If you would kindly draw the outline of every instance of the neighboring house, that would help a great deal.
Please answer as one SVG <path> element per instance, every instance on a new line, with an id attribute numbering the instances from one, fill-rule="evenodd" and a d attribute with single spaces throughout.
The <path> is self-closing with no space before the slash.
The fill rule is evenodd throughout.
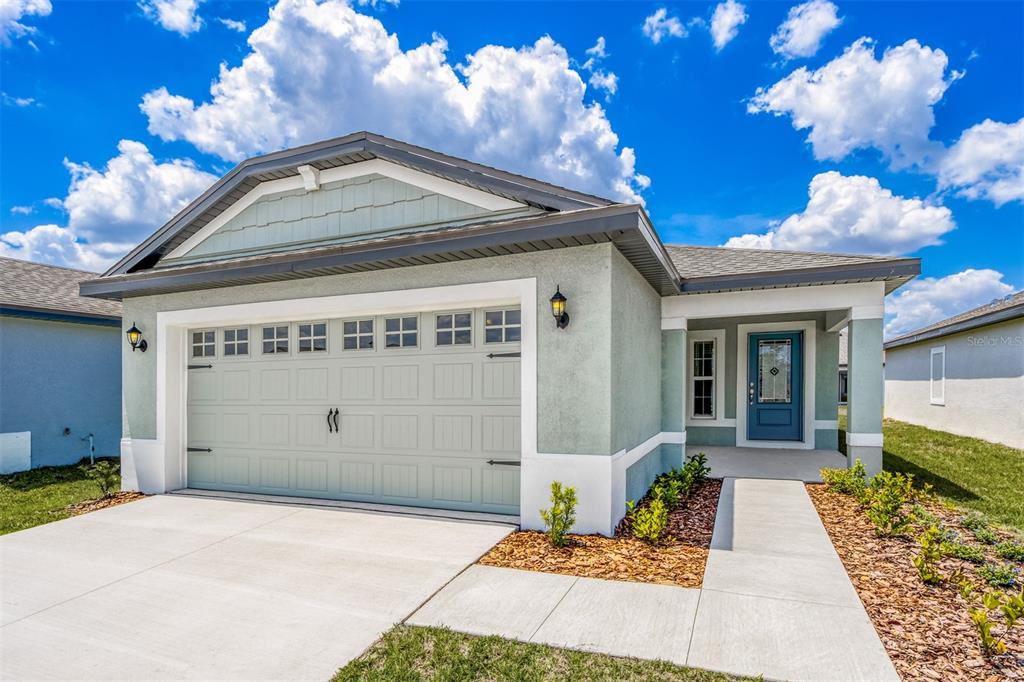
<path id="1" fill-rule="evenodd" d="M 150 346 L 144 354 L 124 349 L 125 466 L 127 483 L 151 492 L 187 487 L 519 514 L 524 528 L 539 528 L 553 479 L 578 487 L 578 531 L 611 533 L 630 499 L 642 495 L 656 474 L 681 463 L 685 453 L 711 444 L 757 449 L 836 450 L 838 330 L 850 328 L 849 453 L 876 471 L 881 465 L 883 296 L 920 273 L 917 259 L 663 245 L 643 208 L 609 201 L 369 133 L 360 133 L 244 161 L 102 276 L 82 284 L 82 294 L 125 302 L 125 325 L 136 322 Z"/>
<path id="2" fill-rule="evenodd" d="M 89 455 L 91 443 L 97 456 L 112 456 L 120 453 L 121 423 L 121 303 L 79 296 L 79 283 L 98 277 L 93 273 L 0 257 L 0 474 L 44 466 L 74 463 Z"/>
<path id="3" fill-rule="evenodd" d="M 1024 449 L 1024 290 L 923 328 L 890 340 L 886 343 L 885 394 L 885 413 L 887 417 L 965 436 L 971 436 Z"/>

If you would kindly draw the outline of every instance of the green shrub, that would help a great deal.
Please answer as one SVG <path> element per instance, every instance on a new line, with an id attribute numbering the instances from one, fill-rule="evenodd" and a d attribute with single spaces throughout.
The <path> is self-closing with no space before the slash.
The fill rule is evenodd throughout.
<path id="1" fill-rule="evenodd" d="M 961 525 L 966 529 L 974 531 L 981 528 L 987 528 L 989 524 L 987 517 L 983 514 L 979 512 L 971 512 L 959 518 Z"/>
<path id="2" fill-rule="evenodd" d="M 918 537 L 918 542 L 920 546 L 920 552 L 913 560 L 913 564 L 918 570 L 921 580 L 927 584 L 938 584 L 943 580 L 938 568 L 938 563 L 941 558 L 940 544 L 941 532 L 937 527 L 931 526 Z"/>
<path id="3" fill-rule="evenodd" d="M 1011 564 L 1005 564 L 1001 565 L 993 563 L 986 563 L 978 569 L 979 576 L 989 584 L 994 587 L 1012 587 L 1016 584 L 1019 573 L 1019 569 Z"/>
<path id="4" fill-rule="evenodd" d="M 577 500 L 575 487 L 569 486 L 564 487 L 560 481 L 554 481 L 551 485 L 551 501 L 552 505 L 550 509 L 541 509 L 540 513 L 546 527 L 546 532 L 552 545 L 556 547 L 565 547 L 569 542 L 568 535 L 575 523 Z"/>
<path id="5" fill-rule="evenodd" d="M 998 592 L 987 592 L 982 599 L 982 608 L 968 609 L 969 616 L 977 631 L 983 651 L 987 654 L 1000 654 L 1005 653 L 1007 648 L 1005 642 L 992 634 L 992 626 L 993 622 L 990 618 L 988 612 L 997 608 L 1001 605 L 1001 598 Z"/>
<path id="6" fill-rule="evenodd" d="M 979 564 L 983 563 L 985 559 L 984 552 L 976 546 L 954 541 L 955 542 L 943 542 L 941 546 L 941 550 L 944 555 L 968 561 L 972 563 Z"/>
<path id="7" fill-rule="evenodd" d="M 119 486 L 119 465 L 111 460 L 101 460 L 92 465 L 83 464 L 78 467 L 84 474 L 88 478 L 96 484 L 100 490 L 102 498 L 108 497 L 112 495 Z"/>
<path id="8" fill-rule="evenodd" d="M 667 476 L 657 478 L 651 488 L 651 496 L 656 499 L 660 499 L 665 506 L 667 510 L 671 511 L 676 508 L 680 504 L 683 492 L 683 485 L 678 478 Z"/>
<path id="9" fill-rule="evenodd" d="M 913 497 L 913 475 L 883 471 L 872 478 L 868 491 L 868 507 L 865 513 L 875 526 L 876 533 L 883 536 L 895 536 L 904 532 L 910 525 L 910 517 L 905 511 L 905 506 Z"/>
<path id="10" fill-rule="evenodd" d="M 996 551 L 999 556 L 1005 559 L 1021 562 L 1024 562 L 1024 545 L 1010 541 L 1006 541 L 997 545 Z"/>
<path id="11" fill-rule="evenodd" d="M 945 531 L 943 522 L 935 515 L 919 504 L 914 504 L 911 510 L 911 514 L 915 521 L 926 527 L 934 526 Z"/>
<path id="12" fill-rule="evenodd" d="M 668 519 L 668 511 L 662 500 L 658 498 L 652 498 L 647 505 L 638 507 L 634 501 L 627 502 L 627 512 L 634 537 L 650 544 L 657 543 L 663 535 Z"/>
<path id="13" fill-rule="evenodd" d="M 706 466 L 707 460 L 705 453 L 697 453 L 688 459 L 686 463 L 679 469 L 674 468 L 670 471 L 658 477 L 655 481 L 655 486 L 652 486 L 652 493 L 658 484 L 668 480 L 676 481 L 679 485 L 679 495 L 685 500 L 706 479 L 711 470 Z M 674 508 L 675 504 L 669 504 L 666 499 L 666 503 L 669 508 Z"/>
<path id="14" fill-rule="evenodd" d="M 860 495 L 866 486 L 866 471 L 861 460 L 856 459 L 853 468 L 837 468 L 833 469 L 825 468 L 821 469 L 820 473 L 824 482 L 829 489 L 838 493 L 853 495 Z"/>
<path id="15" fill-rule="evenodd" d="M 710 467 L 707 466 L 707 456 L 703 453 L 697 453 L 691 456 L 684 466 L 684 469 L 689 468 L 692 472 L 692 479 L 694 484 L 698 485 L 707 479 L 707 477 L 710 473 Z"/>
<path id="16" fill-rule="evenodd" d="M 1008 629 L 1013 627 L 1024 618 L 1024 588 L 1019 594 L 1009 597 L 1005 601 L 1000 607 L 1006 621 Z"/>
<path id="17" fill-rule="evenodd" d="M 984 544 L 993 545 L 997 544 L 999 540 L 998 536 L 989 528 L 985 527 L 980 527 L 973 531 L 976 539 Z"/>

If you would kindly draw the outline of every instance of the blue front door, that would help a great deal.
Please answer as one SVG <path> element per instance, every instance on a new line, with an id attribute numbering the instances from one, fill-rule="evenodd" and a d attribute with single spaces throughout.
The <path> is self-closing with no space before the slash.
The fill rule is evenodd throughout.
<path id="1" fill-rule="evenodd" d="M 781 332 L 774 333 L 750 334 L 748 344 L 748 385 L 747 389 L 748 409 L 747 422 L 749 440 L 760 440 L 801 441 L 803 437 L 803 363 L 802 332 Z"/>

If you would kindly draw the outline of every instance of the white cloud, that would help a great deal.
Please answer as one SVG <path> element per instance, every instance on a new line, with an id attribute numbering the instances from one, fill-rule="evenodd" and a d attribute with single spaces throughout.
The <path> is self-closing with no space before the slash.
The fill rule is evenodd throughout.
<path id="1" fill-rule="evenodd" d="M 217 17 L 216 20 L 230 30 L 242 33 L 247 32 L 247 25 L 245 21 L 231 19 L 227 18 Z"/>
<path id="2" fill-rule="evenodd" d="M 1013 292 L 1015 288 L 1003 281 L 1004 274 L 990 269 L 969 269 L 940 278 L 920 278 L 913 280 L 886 299 L 886 318 L 885 335 L 891 337 L 912 331 L 972 309 Z"/>
<path id="3" fill-rule="evenodd" d="M 18 97 L 10 95 L 8 93 L 0 91 L 0 101 L 5 106 L 11 106 L 21 108 L 32 106 L 39 106 L 39 104 L 34 98 L 28 97 Z"/>
<path id="4" fill-rule="evenodd" d="M 674 16 L 668 16 L 668 12 L 666 8 L 660 8 L 651 15 L 646 17 L 642 28 L 644 35 L 648 37 L 654 44 L 659 44 L 665 37 L 673 37 L 682 38 L 687 36 L 687 31 L 680 20 Z"/>
<path id="5" fill-rule="evenodd" d="M 585 51 L 589 58 L 580 67 L 590 73 L 587 83 L 596 90 L 604 90 L 606 94 L 606 100 L 617 92 L 618 84 L 618 77 L 615 73 L 605 70 L 600 67 L 602 60 L 608 57 L 605 38 L 601 35 L 596 41 L 595 45 Z"/>
<path id="6" fill-rule="evenodd" d="M 0 46 L 10 47 L 14 39 L 33 34 L 37 32 L 37 28 L 20 23 L 23 18 L 32 16 L 43 17 L 48 16 L 52 11 L 52 6 L 50 0 L 0 0 Z"/>
<path id="7" fill-rule="evenodd" d="M 734 0 L 726 0 L 715 7 L 711 18 L 710 31 L 715 48 L 720 51 L 738 34 L 739 26 L 746 22 L 748 16 L 744 5 Z"/>
<path id="8" fill-rule="evenodd" d="M 196 168 L 191 161 L 178 159 L 162 162 L 156 161 L 146 146 L 139 142 L 123 140 L 118 145 L 118 153 L 102 170 L 65 160 L 71 179 L 68 194 L 64 201 L 48 199 L 46 205 L 63 208 L 69 213 L 66 227 L 50 224 L 37 226 L 25 232 L 13 231 L 0 235 L 0 254 L 8 256 L 91 269 L 106 267 L 140 241 L 215 181 L 215 177 Z"/>
<path id="9" fill-rule="evenodd" d="M 48 197 L 43 200 L 43 203 L 48 207 L 60 210 L 64 210 L 63 200 L 57 197 Z"/>
<path id="10" fill-rule="evenodd" d="M 810 57 L 817 53 L 825 36 L 841 24 L 842 20 L 838 15 L 838 7 L 828 0 L 812 0 L 793 7 L 789 10 L 787 18 L 770 38 L 771 50 L 787 59 Z"/>
<path id="11" fill-rule="evenodd" d="M 608 56 L 606 49 L 606 41 L 604 36 L 599 36 L 594 46 L 593 46 L 585 51 L 591 58 L 602 59 Z"/>
<path id="12" fill-rule="evenodd" d="M 1024 117 L 1014 123 L 1001 123 L 988 119 L 964 131 L 958 141 L 952 146 L 938 163 L 938 181 L 940 189 L 955 189 L 957 193 L 970 199 L 989 199 L 998 206 L 1010 201 L 1024 201 Z"/>
<path id="13" fill-rule="evenodd" d="M 642 185 L 632 148 L 618 149 L 619 140 L 600 104 L 585 102 L 586 85 L 563 47 L 547 36 L 518 49 L 489 44 L 466 56 L 463 64 L 448 62 L 446 41 L 436 34 L 431 42 L 403 52 L 396 34 L 389 34 L 379 19 L 358 13 L 342 0 L 282 0 L 271 9 L 267 23 L 253 31 L 248 40 L 251 50 L 238 67 L 223 65 L 211 88 L 211 100 L 199 103 L 162 88 L 147 93 L 140 106 L 149 119 L 148 131 L 166 140 L 187 140 L 203 151 L 230 160 L 365 129 L 574 188 L 628 201 L 638 201 Z"/>
<path id="14" fill-rule="evenodd" d="M 613 95 L 617 92 L 618 82 L 618 76 L 612 72 L 606 72 L 602 70 L 595 70 L 590 76 L 588 80 L 589 84 L 596 89 L 605 90 L 609 96 Z"/>
<path id="15" fill-rule="evenodd" d="M 928 157 L 941 151 L 938 144 L 927 139 L 934 120 L 933 106 L 941 99 L 949 86 L 964 73 L 953 71 L 946 75 L 948 60 L 944 51 L 923 46 L 916 40 L 909 40 L 900 46 L 886 50 L 880 60 L 876 59 L 873 40 L 861 37 L 841 55 L 814 72 L 803 66 L 770 87 L 760 88 L 748 103 L 748 113 L 768 112 L 778 116 L 790 116 L 795 130 L 811 129 L 807 137 L 816 159 L 841 160 L 856 149 L 876 148 L 897 168 L 925 162 Z"/>
<path id="16" fill-rule="evenodd" d="M 14 215 L 29 215 L 34 213 L 34 209 L 31 205 L 26 206 L 16 205 L 11 207 L 10 212 Z"/>
<path id="17" fill-rule="evenodd" d="M 186 36 L 199 30 L 203 23 L 197 12 L 201 0 L 139 0 L 139 7 L 147 17 L 167 30 Z"/>
<path id="18" fill-rule="evenodd" d="M 765 234 L 747 234 L 729 239 L 725 246 L 730 247 L 823 251 L 893 255 L 913 252 L 925 246 L 939 244 L 942 236 L 956 227 L 951 212 L 947 207 L 929 205 L 918 198 L 903 198 L 880 186 L 876 178 L 861 176 L 844 176 L 834 170 L 814 176 L 809 187 L 809 199 L 806 207 L 801 213 L 793 214 Z"/>

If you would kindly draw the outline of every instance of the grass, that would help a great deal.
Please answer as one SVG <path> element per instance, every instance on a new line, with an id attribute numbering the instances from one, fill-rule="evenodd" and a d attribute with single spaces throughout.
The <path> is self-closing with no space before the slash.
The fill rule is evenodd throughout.
<path id="1" fill-rule="evenodd" d="M 605 680 L 681 682 L 714 682 L 744 679 L 660 662 L 627 659 L 519 642 L 498 637 L 478 637 L 440 629 L 399 625 L 388 632 L 364 654 L 338 671 L 332 682 L 349 682 L 359 680 L 413 681 L 432 680 L 455 682 L 483 680 L 525 682 L 555 680 Z"/>
<path id="2" fill-rule="evenodd" d="M 97 485 L 86 477 L 77 465 L 40 468 L 14 474 L 0 476 L 0 535 L 9 533 L 69 517 L 68 505 L 99 498 L 101 494 Z"/>
<path id="3" fill-rule="evenodd" d="M 886 419 L 883 424 L 884 442 L 883 467 L 887 470 L 913 474 L 917 484 L 930 483 L 941 498 L 959 507 L 983 513 L 997 523 L 1024 531 L 1024 495 L 1019 494 L 1024 487 L 1024 451 L 974 438 L 960 436 L 898 421 Z M 846 415 L 840 412 L 840 443 L 845 443 Z"/>

